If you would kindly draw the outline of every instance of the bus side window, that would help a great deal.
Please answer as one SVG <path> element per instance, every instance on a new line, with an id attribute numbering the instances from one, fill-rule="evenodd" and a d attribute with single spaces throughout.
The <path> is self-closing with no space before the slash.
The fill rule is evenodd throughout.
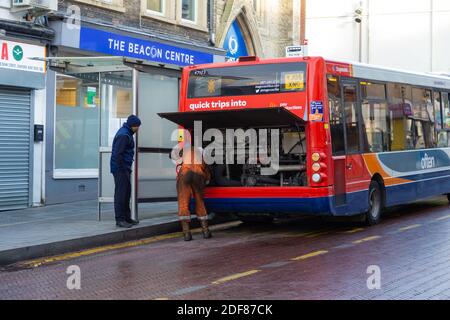
<path id="1" fill-rule="evenodd" d="M 388 83 L 387 87 L 388 99 L 388 113 L 390 132 L 390 147 L 389 151 L 402 151 L 407 149 L 407 142 L 408 138 L 407 129 L 407 121 L 406 116 L 408 113 L 409 107 L 404 101 L 404 94 L 402 86 L 400 84 Z"/>
<path id="2" fill-rule="evenodd" d="M 444 130 L 450 130 L 450 104 L 449 99 L 450 101 L 449 94 L 447 93 L 442 93 L 442 99 L 443 127 Z"/>
<path id="3" fill-rule="evenodd" d="M 343 111 L 341 100 L 340 86 L 338 79 L 334 77 L 328 77 L 328 98 L 330 114 L 330 128 L 332 139 L 332 145 L 333 155 L 344 155 L 345 153 L 344 126 Z"/>
<path id="4" fill-rule="evenodd" d="M 438 131 L 438 147 L 450 147 L 450 103 L 449 94 L 445 92 L 442 92 L 441 97 L 442 119 L 442 126 L 440 131 Z"/>
<path id="5" fill-rule="evenodd" d="M 383 84 L 372 83 L 364 81 L 360 83 L 363 101 L 362 102 L 362 114 L 364 122 L 365 137 L 363 136 L 365 147 L 365 152 L 379 152 L 388 151 L 389 147 L 389 134 L 388 111 L 388 106 L 386 100 L 385 85 Z"/>
<path id="6" fill-rule="evenodd" d="M 433 104 L 431 102 L 431 91 L 419 88 L 412 88 L 412 95 L 414 126 L 413 133 L 414 131 L 414 148 L 417 149 L 434 148 L 436 144 L 434 121 L 435 121 L 434 108 Z"/>

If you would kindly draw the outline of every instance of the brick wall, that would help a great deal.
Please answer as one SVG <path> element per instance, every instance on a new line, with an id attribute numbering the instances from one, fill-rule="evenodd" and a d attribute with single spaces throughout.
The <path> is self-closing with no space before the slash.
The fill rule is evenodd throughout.
<path id="1" fill-rule="evenodd" d="M 59 0 L 59 13 L 65 13 L 70 5 L 75 5 L 80 6 L 82 18 L 91 21 L 110 24 L 117 26 L 121 26 L 137 28 L 145 32 L 171 38 L 177 40 L 189 41 L 203 45 L 209 45 L 209 32 L 202 31 L 154 19 L 141 15 L 141 0 L 123 0 L 123 8 L 125 8 L 125 12 L 121 12 L 73 0 Z"/>

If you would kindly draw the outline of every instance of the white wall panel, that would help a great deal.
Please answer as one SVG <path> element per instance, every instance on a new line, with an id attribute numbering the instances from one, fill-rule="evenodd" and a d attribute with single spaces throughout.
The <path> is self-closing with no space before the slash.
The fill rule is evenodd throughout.
<path id="1" fill-rule="evenodd" d="M 370 15 L 385 14 L 390 14 L 399 13 L 403 14 L 408 13 L 413 13 L 431 11 L 431 0 L 370 0 Z"/>
<path id="2" fill-rule="evenodd" d="M 433 33 L 433 72 L 444 72 L 450 75 L 450 11 L 446 12 L 439 12 L 434 14 Z"/>
<path id="3" fill-rule="evenodd" d="M 430 15 L 426 13 L 420 13 L 416 14 L 380 15 L 370 16 L 370 63 L 414 71 L 420 71 L 424 72 L 429 71 L 431 67 L 430 34 Z M 417 23 L 422 21 L 425 23 Z"/>
<path id="4" fill-rule="evenodd" d="M 306 8 L 307 12 L 307 17 L 310 18 L 336 17 L 353 15 L 354 10 L 358 7 L 359 1 L 355 0 L 337 0 L 332 1 L 328 0 L 308 0 Z"/>
<path id="5" fill-rule="evenodd" d="M 354 60 L 358 58 L 358 39 L 357 28 L 353 22 L 353 18 L 336 18 L 328 19 L 312 19 L 307 21 L 306 37 L 309 41 L 309 55 L 314 56 L 323 56 L 328 58 L 350 60 Z"/>

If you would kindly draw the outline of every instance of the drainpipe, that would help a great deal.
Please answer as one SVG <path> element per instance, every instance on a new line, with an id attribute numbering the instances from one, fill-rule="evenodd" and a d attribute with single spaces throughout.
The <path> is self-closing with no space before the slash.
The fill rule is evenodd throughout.
<path id="1" fill-rule="evenodd" d="M 214 14 L 215 10 L 215 5 L 216 1 L 212 0 L 210 1 L 208 1 L 209 10 L 208 11 L 208 19 L 209 35 L 209 39 L 210 43 L 214 46 L 216 45 L 215 34 L 215 16 Z"/>

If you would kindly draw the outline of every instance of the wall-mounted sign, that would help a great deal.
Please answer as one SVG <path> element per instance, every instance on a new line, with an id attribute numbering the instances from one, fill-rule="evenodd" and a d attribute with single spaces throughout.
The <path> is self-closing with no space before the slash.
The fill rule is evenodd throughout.
<path id="1" fill-rule="evenodd" d="M 305 45 L 302 45 L 298 46 L 287 46 L 286 49 L 286 57 L 302 57 L 307 56 L 307 46 Z"/>
<path id="2" fill-rule="evenodd" d="M 44 59 L 46 56 L 46 50 L 44 46 L 40 46 L 4 40 L 0 40 L 0 68 L 10 69 L 23 71 L 39 73 L 45 73 L 46 69 L 45 62 L 31 59 L 32 58 L 39 58 Z"/>
<path id="3" fill-rule="evenodd" d="M 134 58 L 174 65 L 183 66 L 210 63 L 214 62 L 214 55 L 202 52 L 179 47 L 172 46 L 156 42 L 125 36 L 104 31 L 85 27 L 81 27 L 79 48 L 84 50 L 104 53 L 116 56 L 121 56 Z"/>
<path id="4" fill-rule="evenodd" d="M 227 60 L 232 61 L 236 61 L 239 57 L 244 56 L 248 56 L 248 51 L 246 43 L 244 37 L 237 21 L 235 20 L 230 27 L 226 36 L 224 44 L 224 49 L 227 51 L 226 56 Z"/>

